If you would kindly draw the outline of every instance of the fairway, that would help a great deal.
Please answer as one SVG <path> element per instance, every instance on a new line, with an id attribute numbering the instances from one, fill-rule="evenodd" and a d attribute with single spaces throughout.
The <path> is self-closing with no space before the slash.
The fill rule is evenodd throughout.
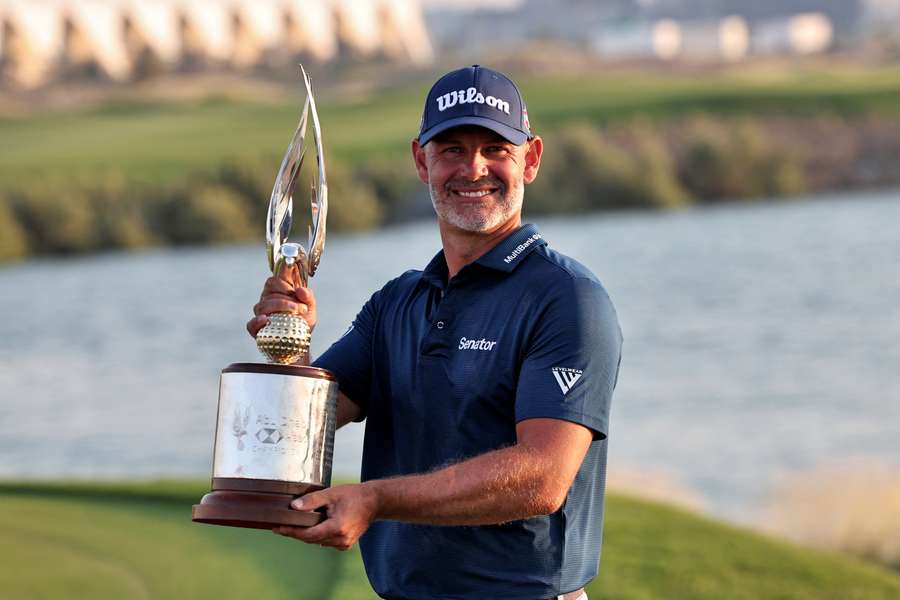
<path id="1" fill-rule="evenodd" d="M 368 585 L 357 548 L 345 553 L 299 543 L 267 532 L 192 524 L 189 509 L 205 490 L 201 483 L 89 484 L 52 485 L 0 483 L 0 589 L 3 597 L 27 599 L 178 598 L 232 598 L 322 600 L 368 600 L 376 597 Z M 900 598 L 900 575 L 886 569 L 837 556 L 806 550 L 666 507 L 611 495 L 607 507 L 607 519 L 601 574 L 588 588 L 591 599 L 649 600 L 654 599 L 846 599 L 875 600 Z"/>
<path id="2" fill-rule="evenodd" d="M 260 599 L 298 598 L 329 599 L 340 568 L 340 555 L 315 547 L 308 547 L 270 532 L 198 525 L 190 521 L 190 504 L 187 497 L 110 499 L 100 497 L 0 496 L 0 590 L 5 598 L 249 598 Z"/>

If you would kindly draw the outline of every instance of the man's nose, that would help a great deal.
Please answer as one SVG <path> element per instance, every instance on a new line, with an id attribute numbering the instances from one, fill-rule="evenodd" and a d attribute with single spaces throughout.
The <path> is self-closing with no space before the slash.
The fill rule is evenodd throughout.
<path id="1" fill-rule="evenodd" d="M 486 159 L 481 152 L 469 152 L 462 161 L 461 170 L 461 175 L 474 181 L 488 174 L 488 164 Z"/>

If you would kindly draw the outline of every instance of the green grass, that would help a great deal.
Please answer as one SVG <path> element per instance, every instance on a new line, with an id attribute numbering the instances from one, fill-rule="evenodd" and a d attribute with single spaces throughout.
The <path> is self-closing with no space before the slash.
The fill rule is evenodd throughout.
<path id="1" fill-rule="evenodd" d="M 194 482 L 41 484 L 8 482 L 0 485 L 0 589 L 3 597 L 28 599 L 45 598 L 292 598 L 316 600 L 367 600 L 375 597 L 368 585 L 357 549 L 344 553 L 308 546 L 267 532 L 191 524 L 190 507 L 205 491 L 203 484 Z M 666 507 L 613 495 L 609 496 L 601 575 L 589 586 L 590 599 L 874 599 L 900 598 L 900 575 L 873 565 L 804 549 Z"/>
<path id="2" fill-rule="evenodd" d="M 341 562 L 336 554 L 299 544 L 270 532 L 199 525 L 190 522 L 190 507 L 203 494 L 201 485 L 164 484 L 158 488 L 99 486 L 5 488 L 0 494 L 0 596 L 8 598 L 237 598 L 272 599 L 291 597 L 317 599 L 328 598 Z"/>
<path id="3" fill-rule="evenodd" d="M 156 182 L 176 180 L 234 157 L 281 156 L 299 115 L 299 101 L 255 102 L 220 99 L 175 103 L 122 102 L 88 110 L 0 119 L 0 186 L 31 179 L 89 177 L 114 170 L 136 179 Z M 826 113 L 847 116 L 870 114 L 900 114 L 900 68 L 883 68 L 872 70 L 820 68 L 787 74 L 665 74 L 658 72 L 604 72 L 573 76 L 520 78 L 535 131 L 546 131 L 569 121 L 612 122 L 637 117 L 665 119 L 688 113 L 809 115 Z M 408 141 L 415 135 L 429 81 L 402 85 L 363 99 L 343 100 L 323 92 L 319 100 L 328 151 L 332 156 L 355 163 L 375 158 L 392 159 L 408 153 Z"/>
<path id="4" fill-rule="evenodd" d="M 727 598 L 731 600 L 773 599 L 796 600 L 858 599 L 873 600 L 900 598 L 900 574 L 880 567 L 839 556 L 803 548 L 667 507 L 612 495 L 608 501 L 606 509 L 608 524 L 605 532 L 601 575 L 588 589 L 591 598 L 641 600 L 664 598 L 675 600 Z"/>

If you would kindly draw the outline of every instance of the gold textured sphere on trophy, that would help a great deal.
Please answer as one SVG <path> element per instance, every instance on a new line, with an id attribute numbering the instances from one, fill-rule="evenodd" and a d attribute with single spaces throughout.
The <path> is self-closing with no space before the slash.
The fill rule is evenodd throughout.
<path id="1" fill-rule="evenodd" d="M 272 362 L 280 364 L 293 364 L 302 359 L 307 359 L 308 355 L 310 339 L 310 328 L 306 321 L 300 316 L 284 313 L 270 315 L 268 324 L 258 332 L 256 339 L 259 350 Z"/>

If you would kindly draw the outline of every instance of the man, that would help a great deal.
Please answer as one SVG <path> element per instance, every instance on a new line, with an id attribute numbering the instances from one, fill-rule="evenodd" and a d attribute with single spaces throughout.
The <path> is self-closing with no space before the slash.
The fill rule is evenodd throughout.
<path id="1" fill-rule="evenodd" d="M 367 419 L 361 483 L 334 487 L 296 499 L 294 509 L 326 509 L 327 520 L 309 529 L 282 527 L 276 532 L 308 542 L 347 550 L 359 538 L 366 569 L 376 593 L 387 599 L 584 599 L 583 586 L 597 574 L 602 527 L 609 406 L 618 371 L 621 337 L 613 307 L 598 280 L 584 266 L 548 248 L 535 226 L 520 224 L 524 187 L 537 177 L 543 148 L 542 139 L 531 134 L 524 102 L 516 85 L 501 73 L 477 65 L 445 74 L 428 93 L 419 136 L 411 142 L 417 176 L 430 188 L 443 248 L 422 271 L 410 271 L 389 282 L 364 305 L 348 332 L 313 364 L 336 373 L 340 384 L 338 424 Z M 297 289 L 277 278 L 268 279 L 247 330 L 254 336 L 273 312 L 293 312 L 315 324 L 315 301 L 309 289 Z"/>

